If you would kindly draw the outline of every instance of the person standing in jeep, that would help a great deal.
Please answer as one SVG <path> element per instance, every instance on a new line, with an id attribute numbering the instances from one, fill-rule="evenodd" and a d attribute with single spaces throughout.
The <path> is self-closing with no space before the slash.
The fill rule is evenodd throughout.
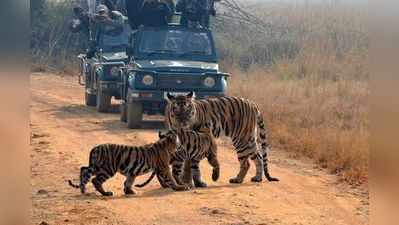
<path id="1" fill-rule="evenodd" d="M 170 8 L 168 4 L 163 1 L 157 0 L 144 0 L 141 10 L 140 15 L 142 22 L 143 26 L 164 26 L 168 25 L 169 18 L 173 15 L 172 9 Z"/>
<path id="2" fill-rule="evenodd" d="M 124 22 L 123 17 L 123 15 L 118 11 L 112 11 L 110 12 L 106 5 L 99 4 L 97 8 L 97 14 L 95 17 L 95 22 L 101 26 L 104 26 L 105 31 L 108 32 L 113 32 L 117 33 L 119 31 L 121 32 L 122 27 Z"/>
<path id="3" fill-rule="evenodd" d="M 214 16 L 216 15 L 215 2 L 219 2 L 221 0 L 178 0 L 176 7 L 176 11 L 180 12 L 182 13 L 181 24 L 186 27 L 193 26 L 189 24 L 195 24 L 194 26 L 199 25 L 205 28 L 209 28 L 210 24 L 210 15 Z"/>

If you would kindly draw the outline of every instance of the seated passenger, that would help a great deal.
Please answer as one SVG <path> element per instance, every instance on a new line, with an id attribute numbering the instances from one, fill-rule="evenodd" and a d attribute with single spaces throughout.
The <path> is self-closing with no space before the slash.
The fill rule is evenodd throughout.
<path id="1" fill-rule="evenodd" d="M 174 13 L 172 11 L 168 4 L 163 1 L 157 0 L 144 0 L 142 7 L 140 11 L 140 19 L 143 25 L 146 26 L 164 26 L 168 24 L 168 21 Z"/>

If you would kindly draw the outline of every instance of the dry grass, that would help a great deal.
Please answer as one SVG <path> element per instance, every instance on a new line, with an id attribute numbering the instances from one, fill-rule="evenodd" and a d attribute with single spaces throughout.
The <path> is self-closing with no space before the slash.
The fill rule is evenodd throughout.
<path id="1" fill-rule="evenodd" d="M 359 184 L 366 183 L 368 178 L 368 156 L 369 146 L 368 141 L 369 129 L 367 99 L 369 91 L 367 81 L 363 79 L 356 79 L 357 64 L 340 63 L 336 61 L 327 63 L 320 57 L 317 62 L 311 61 L 300 64 L 301 60 L 278 63 L 271 69 L 267 70 L 259 68 L 253 68 L 246 72 L 230 69 L 233 75 L 230 81 L 229 94 L 249 98 L 256 102 L 264 114 L 264 118 L 268 122 L 269 133 L 273 146 L 290 151 L 296 156 L 302 155 L 313 158 L 321 167 L 327 168 L 333 173 L 341 175 L 342 179 L 352 184 Z M 352 76 L 348 77 L 339 74 L 341 70 L 350 69 L 346 67 L 352 68 L 346 74 L 352 71 Z M 326 75 L 332 76 L 333 79 L 326 79 Z M 297 77 L 299 72 L 302 78 L 292 78 Z"/>
<path id="2" fill-rule="evenodd" d="M 226 35 L 219 34 L 223 47 L 232 49 L 223 49 L 222 53 L 236 53 L 237 56 L 225 54 L 225 68 L 234 75 L 230 80 L 229 95 L 248 97 L 256 102 L 264 114 L 264 118 L 268 123 L 269 133 L 273 146 L 290 151 L 295 156 L 306 156 L 311 158 L 322 167 L 329 170 L 351 184 L 366 184 L 368 179 L 369 132 L 368 109 L 368 86 L 369 72 L 367 64 L 368 60 L 368 42 L 365 18 L 367 11 L 364 5 L 350 5 L 333 2 L 326 2 L 315 4 L 296 4 L 277 2 L 261 3 L 249 9 L 254 12 L 273 29 L 268 35 L 254 32 L 243 33 L 240 29 L 224 27 Z M 249 69 L 233 58 L 249 59 Z M 293 55 L 289 50 L 292 48 L 279 48 L 288 44 L 295 46 Z"/>

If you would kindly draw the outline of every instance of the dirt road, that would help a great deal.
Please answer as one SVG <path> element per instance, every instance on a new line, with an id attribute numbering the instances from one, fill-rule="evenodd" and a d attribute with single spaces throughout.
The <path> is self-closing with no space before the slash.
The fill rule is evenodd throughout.
<path id="1" fill-rule="evenodd" d="M 219 141 L 219 156 L 221 163 L 221 178 L 217 183 L 210 180 L 210 167 L 205 163 L 201 164 L 204 179 L 208 182 L 208 188 L 191 190 L 186 192 L 174 192 L 170 190 L 161 189 L 157 181 L 153 181 L 133 197 L 124 197 L 122 187 L 123 177 L 117 176 L 106 183 L 105 188 L 114 191 L 114 196 L 106 198 L 94 193 L 94 189 L 89 183 L 88 188 L 89 195 L 81 196 L 79 191 L 68 186 L 65 179 L 77 180 L 80 165 L 88 163 L 88 153 L 94 145 L 107 142 L 138 145 L 148 143 L 157 139 L 157 129 L 161 128 L 159 122 L 146 123 L 149 129 L 135 130 L 128 130 L 125 124 L 120 122 L 118 113 L 97 113 L 94 108 L 86 107 L 84 103 L 83 88 L 77 85 L 76 78 L 67 76 L 63 77 L 51 74 L 32 74 L 31 79 L 31 114 L 32 142 L 31 155 L 32 164 L 31 173 L 32 195 L 33 208 L 32 213 L 32 224 L 93 224 L 168 225 L 190 224 L 197 225 L 246 225 L 286 224 L 307 225 L 314 224 L 349 225 L 368 224 L 368 199 L 365 193 L 338 183 L 336 177 L 318 169 L 310 163 L 292 159 L 283 152 L 275 149 L 270 153 L 272 174 L 282 180 L 277 183 L 264 182 L 259 184 L 250 183 L 249 178 L 255 173 L 253 164 L 244 183 L 240 185 L 229 184 L 227 180 L 238 172 L 238 164 L 235 154 L 229 145 Z M 140 183 L 149 176 L 138 177 L 136 182 Z"/>

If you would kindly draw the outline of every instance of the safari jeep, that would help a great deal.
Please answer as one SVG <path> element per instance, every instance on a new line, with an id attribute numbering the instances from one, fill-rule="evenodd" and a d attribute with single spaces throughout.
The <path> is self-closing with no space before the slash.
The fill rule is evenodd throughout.
<path id="1" fill-rule="evenodd" d="M 199 99 L 216 96 L 223 96 L 227 85 L 226 78 L 228 74 L 220 72 L 212 34 L 210 30 L 206 29 L 190 29 L 182 27 L 178 25 L 170 25 L 163 27 L 142 27 L 132 33 L 127 50 L 127 54 L 130 60 L 128 65 L 124 68 L 121 95 L 122 102 L 120 112 L 122 121 L 127 122 L 128 128 L 139 128 L 142 122 L 143 114 L 153 115 L 158 114 L 163 115 L 165 110 L 167 93 L 174 94 L 181 94 L 194 91 L 196 98 Z"/>
<path id="2" fill-rule="evenodd" d="M 91 41 L 89 50 L 87 54 L 82 54 L 78 56 L 81 60 L 81 75 L 79 79 L 79 83 L 85 86 L 85 103 L 89 106 L 96 106 L 98 112 L 107 112 L 111 104 L 111 98 L 114 97 L 120 100 L 120 93 L 122 82 L 120 68 L 126 65 L 128 58 L 126 54 L 126 49 L 128 45 L 129 36 L 131 32 L 129 25 L 125 23 L 123 31 L 116 34 L 103 32 L 100 28 L 96 33 L 95 40 Z"/>

